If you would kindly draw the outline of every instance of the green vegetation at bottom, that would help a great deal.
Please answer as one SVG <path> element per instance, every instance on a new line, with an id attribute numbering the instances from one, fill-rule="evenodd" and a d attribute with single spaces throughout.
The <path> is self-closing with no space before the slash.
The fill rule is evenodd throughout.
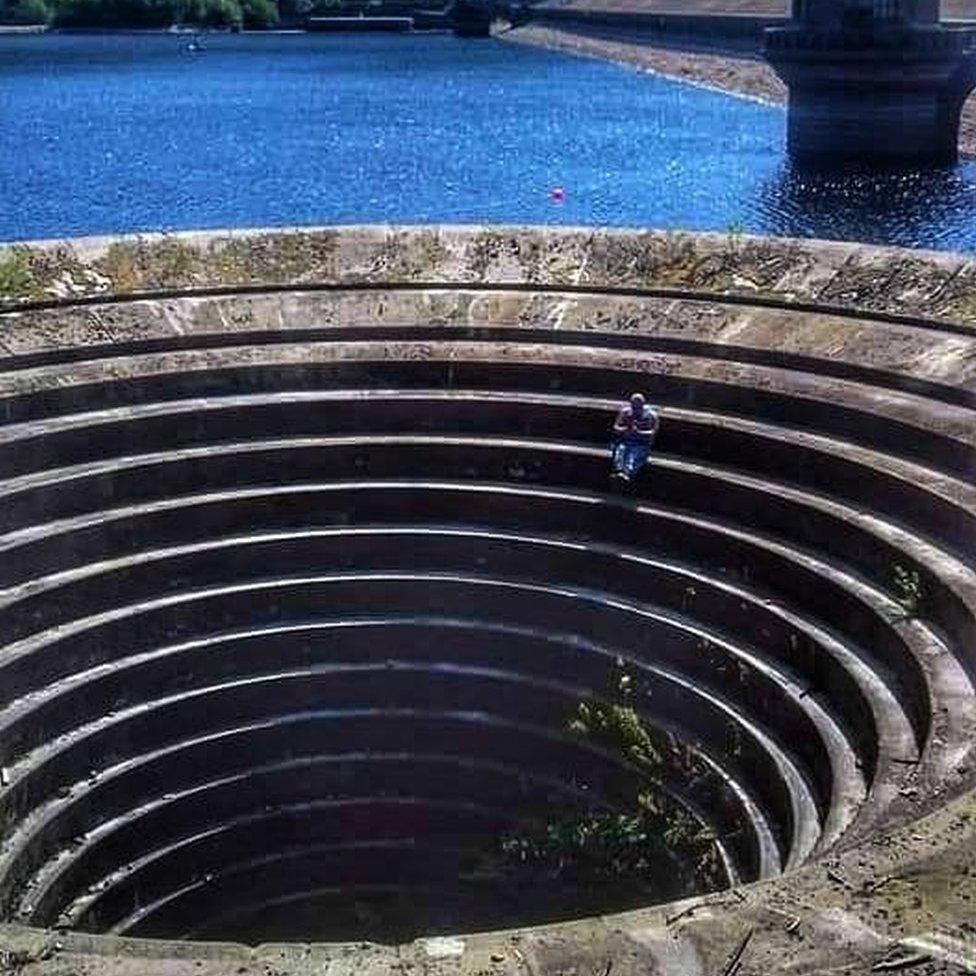
<path id="1" fill-rule="evenodd" d="M 658 785 L 668 770 L 684 767 L 689 773 L 698 766 L 695 757 L 663 733 L 648 728 L 631 702 L 637 690 L 633 678 L 621 669 L 608 700 L 592 697 L 580 701 L 567 729 L 624 760 L 633 771 L 632 798 L 623 810 L 611 811 L 586 809 L 556 812 L 541 828 L 506 837 L 501 842 L 502 856 L 508 870 L 588 886 L 629 884 L 635 888 L 645 888 L 663 897 L 677 897 L 714 889 L 722 884 L 724 876 L 714 837 L 684 808 L 667 797 Z"/>

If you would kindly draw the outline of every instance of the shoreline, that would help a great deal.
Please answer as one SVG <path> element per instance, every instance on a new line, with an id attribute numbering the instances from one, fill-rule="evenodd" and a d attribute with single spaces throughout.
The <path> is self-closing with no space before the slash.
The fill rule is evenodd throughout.
<path id="1" fill-rule="evenodd" d="M 625 36 L 611 38 L 580 34 L 555 27 L 530 24 L 522 27 L 512 28 L 494 35 L 500 40 L 611 62 L 674 81 L 775 107 L 786 108 L 787 88 L 764 61 L 728 52 L 692 52 L 664 46 L 653 46 Z M 963 105 L 959 143 L 961 162 L 976 159 L 976 94 Z"/>
<path id="2" fill-rule="evenodd" d="M 745 57 L 736 57 L 728 53 L 690 52 L 673 48 L 651 46 L 626 37 L 608 38 L 579 34 L 554 27 L 531 24 L 497 33 L 498 39 L 598 60 L 609 61 L 669 79 L 767 105 L 786 106 L 787 89 L 765 62 Z"/>

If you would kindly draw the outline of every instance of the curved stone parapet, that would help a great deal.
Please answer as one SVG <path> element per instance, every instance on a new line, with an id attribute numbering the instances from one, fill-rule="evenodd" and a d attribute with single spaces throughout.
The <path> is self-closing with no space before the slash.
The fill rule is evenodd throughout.
<path id="1" fill-rule="evenodd" d="M 652 973 L 973 971 L 976 697 L 976 261 L 842 244 L 632 231 L 367 227 L 80 240 L 0 247 L 0 899 L 4 952 L 24 972 L 213 973 Z M 576 702 L 603 693 L 621 664 L 637 679 L 639 714 L 674 746 L 653 787 L 716 837 L 722 890 L 671 903 L 585 918 L 586 906 L 501 888 L 474 868 L 474 852 L 566 802 L 622 810 L 632 778 L 626 759 L 567 730 Z M 648 470 L 629 493 L 609 483 L 607 440 L 617 404 L 637 388 L 659 406 L 662 426 Z M 385 897 L 413 904 L 427 926 L 394 947 L 354 941 L 376 928 L 368 906 Z"/>

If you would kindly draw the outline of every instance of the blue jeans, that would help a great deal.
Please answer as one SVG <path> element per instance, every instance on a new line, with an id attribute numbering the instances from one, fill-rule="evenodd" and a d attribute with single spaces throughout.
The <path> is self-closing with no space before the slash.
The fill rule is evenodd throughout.
<path id="1" fill-rule="evenodd" d="M 615 441 L 612 450 L 612 469 L 614 473 L 623 474 L 632 480 L 636 477 L 647 462 L 650 454 L 650 445 L 644 441 L 625 439 Z"/>

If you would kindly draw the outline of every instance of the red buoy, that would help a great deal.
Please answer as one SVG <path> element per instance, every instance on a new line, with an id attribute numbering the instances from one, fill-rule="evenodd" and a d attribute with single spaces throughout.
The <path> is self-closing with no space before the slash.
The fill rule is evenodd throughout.
<path id="1" fill-rule="evenodd" d="M 556 186 L 550 190 L 549 196 L 551 201 L 555 203 L 563 203 L 566 199 L 566 191 L 560 186 Z"/>

